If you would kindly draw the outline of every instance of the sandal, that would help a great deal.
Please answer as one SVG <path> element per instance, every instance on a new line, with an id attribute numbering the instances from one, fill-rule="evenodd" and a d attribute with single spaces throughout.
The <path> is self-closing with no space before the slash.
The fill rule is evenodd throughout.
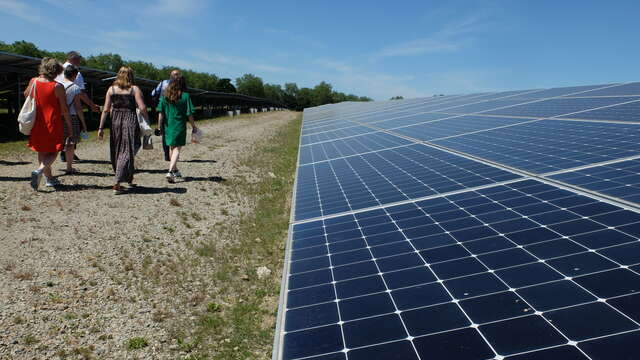
<path id="1" fill-rule="evenodd" d="M 123 193 L 123 191 L 122 187 L 118 184 L 119 185 L 114 185 L 113 188 L 114 195 L 119 195 Z"/>
<path id="2" fill-rule="evenodd" d="M 68 175 L 77 174 L 80 172 L 77 169 L 73 168 L 71 170 L 67 169 L 63 170 L 64 173 Z"/>

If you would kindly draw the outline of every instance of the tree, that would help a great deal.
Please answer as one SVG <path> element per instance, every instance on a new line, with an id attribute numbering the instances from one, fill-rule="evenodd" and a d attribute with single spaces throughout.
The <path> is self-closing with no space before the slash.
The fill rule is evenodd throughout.
<path id="1" fill-rule="evenodd" d="M 243 76 L 236 79 L 236 86 L 237 92 L 245 95 L 263 98 L 265 97 L 265 91 L 263 82 L 261 78 L 256 76 L 252 74 L 244 74 Z"/>
<path id="2" fill-rule="evenodd" d="M 332 103 L 332 86 L 328 83 L 323 81 L 314 87 L 313 92 L 313 97 L 314 105 L 317 106 Z"/>
<path id="3" fill-rule="evenodd" d="M 162 77 L 160 73 L 160 70 L 151 63 L 140 61 L 127 61 L 125 65 L 130 67 L 134 70 L 135 76 L 152 80 L 162 80 Z"/>
<path id="4" fill-rule="evenodd" d="M 314 103 L 314 92 L 312 89 L 308 88 L 301 88 L 298 92 L 296 100 L 297 100 L 296 109 L 296 110 L 300 111 L 304 109 L 309 107 L 316 106 Z"/>
<path id="5" fill-rule="evenodd" d="M 236 93 L 237 91 L 235 86 L 231 83 L 231 79 L 227 78 L 222 78 L 220 79 L 219 79 L 216 85 L 216 91 L 228 93 Z"/>
<path id="6" fill-rule="evenodd" d="M 87 66 L 92 68 L 114 72 L 118 72 L 121 67 L 125 65 L 125 63 L 119 54 L 106 53 L 108 54 L 101 54 L 94 56 L 90 56 L 85 59 L 81 65 Z"/>
<path id="7" fill-rule="evenodd" d="M 297 98 L 299 89 L 296 83 L 285 83 L 283 93 L 283 102 L 286 107 L 290 109 L 297 109 Z"/>
<path id="8" fill-rule="evenodd" d="M 112 53 L 102 53 L 98 55 L 92 55 L 82 60 L 81 65 L 101 70 L 116 72 L 123 66 L 130 66 L 134 71 L 136 76 L 153 80 L 160 80 L 167 79 L 171 71 L 175 69 L 181 70 L 190 87 L 205 90 L 233 93 L 237 92 L 251 96 L 265 98 L 282 103 L 288 108 L 300 110 L 309 107 L 346 101 L 372 101 L 367 97 L 361 97 L 351 94 L 346 95 L 341 92 L 333 91 L 332 85 L 324 81 L 321 82 L 313 88 L 299 88 L 296 83 L 285 83 L 283 87 L 276 84 L 264 84 L 261 78 L 252 74 L 246 74 L 236 79 L 236 87 L 229 78 L 220 79 L 214 74 L 182 69 L 172 66 L 164 66 L 160 68 L 149 62 L 125 60 L 118 54 Z M 66 53 L 58 51 L 49 51 L 38 48 L 35 44 L 25 41 L 16 41 L 10 44 L 0 41 L 0 51 L 41 58 L 46 57 L 53 57 L 61 61 L 66 61 Z"/>
<path id="9" fill-rule="evenodd" d="M 389 99 L 392 100 L 400 100 L 405 98 L 402 96 L 395 96 Z"/>
<path id="10" fill-rule="evenodd" d="M 278 103 L 282 103 L 283 102 L 284 92 L 281 86 L 280 85 L 272 84 L 265 84 L 264 87 L 265 98 L 266 98 Z"/>
<path id="11" fill-rule="evenodd" d="M 341 92 L 335 92 L 335 90 L 332 94 L 332 103 L 338 103 L 342 102 L 347 101 L 347 95 Z"/>

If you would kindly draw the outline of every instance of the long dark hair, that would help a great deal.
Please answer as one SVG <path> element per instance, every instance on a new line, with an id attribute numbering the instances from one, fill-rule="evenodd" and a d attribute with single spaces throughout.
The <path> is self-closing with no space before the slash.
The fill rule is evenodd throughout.
<path id="1" fill-rule="evenodd" d="M 181 99 L 182 95 L 187 89 L 186 79 L 182 75 L 178 75 L 177 77 L 172 80 L 166 90 L 164 95 L 166 100 L 171 103 L 175 104 Z"/>

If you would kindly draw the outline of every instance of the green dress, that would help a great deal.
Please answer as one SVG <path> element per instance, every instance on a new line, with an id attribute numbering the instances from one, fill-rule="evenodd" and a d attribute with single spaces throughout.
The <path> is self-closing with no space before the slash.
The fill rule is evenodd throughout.
<path id="1" fill-rule="evenodd" d="M 184 146 L 186 143 L 186 126 L 189 116 L 193 115 L 194 109 L 192 102 L 188 93 L 183 92 L 180 100 L 175 104 L 169 102 L 162 96 L 157 107 L 157 111 L 164 113 L 164 123 L 165 145 L 168 146 Z"/>

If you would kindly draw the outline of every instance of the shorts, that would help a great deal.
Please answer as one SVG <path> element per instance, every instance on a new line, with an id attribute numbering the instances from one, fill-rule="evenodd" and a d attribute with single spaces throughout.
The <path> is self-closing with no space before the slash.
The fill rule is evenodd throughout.
<path id="1" fill-rule="evenodd" d="M 71 133 L 69 130 L 66 121 L 63 121 L 64 127 L 65 145 L 72 145 L 80 143 L 80 121 L 78 115 L 70 115 L 71 119 L 72 126 Z"/>

